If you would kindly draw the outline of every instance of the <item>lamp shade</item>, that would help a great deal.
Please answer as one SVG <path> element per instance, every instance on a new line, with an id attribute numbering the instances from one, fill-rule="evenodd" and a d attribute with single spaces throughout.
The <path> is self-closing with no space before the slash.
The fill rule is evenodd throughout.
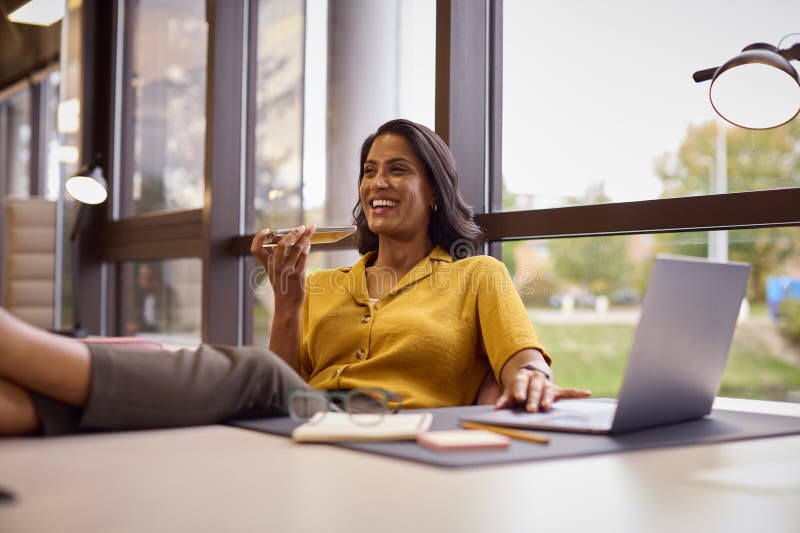
<path id="1" fill-rule="evenodd" d="M 96 164 L 89 170 L 83 171 L 69 178 L 65 185 L 67 192 L 76 200 L 85 204 L 99 204 L 105 201 L 108 195 L 107 190 L 107 184 L 100 166 Z"/>
<path id="2" fill-rule="evenodd" d="M 783 125 L 793 119 L 800 111 L 800 79 L 797 72 L 787 59 L 782 56 L 776 47 L 763 43 L 755 43 L 743 49 L 742 53 L 729 60 L 716 70 L 709 91 L 711 103 L 716 112 L 727 121 L 735 125 L 750 129 L 767 129 Z"/>

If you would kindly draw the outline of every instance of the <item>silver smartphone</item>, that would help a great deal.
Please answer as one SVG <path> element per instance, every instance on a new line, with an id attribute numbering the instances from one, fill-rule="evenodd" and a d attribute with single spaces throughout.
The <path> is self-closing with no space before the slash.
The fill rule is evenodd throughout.
<path id="1" fill-rule="evenodd" d="M 311 244 L 334 243 L 352 234 L 357 230 L 356 226 L 331 226 L 327 227 L 318 227 L 311 238 Z M 289 228 L 287 229 L 279 229 L 272 232 L 272 238 L 262 244 L 264 248 L 270 248 L 276 246 L 277 242 L 271 242 L 277 238 L 277 241 L 295 228 Z"/>

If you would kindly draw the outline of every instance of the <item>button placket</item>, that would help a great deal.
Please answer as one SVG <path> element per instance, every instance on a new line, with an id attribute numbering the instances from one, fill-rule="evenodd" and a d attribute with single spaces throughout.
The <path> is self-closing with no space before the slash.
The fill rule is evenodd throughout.
<path id="1" fill-rule="evenodd" d="M 373 314 L 375 310 L 375 304 L 371 303 L 365 313 L 361 318 L 361 324 L 369 325 L 366 331 L 367 336 L 366 340 L 368 347 L 370 341 L 373 324 Z M 355 358 L 360 361 L 366 359 L 367 353 L 364 348 L 359 348 L 354 354 Z"/>

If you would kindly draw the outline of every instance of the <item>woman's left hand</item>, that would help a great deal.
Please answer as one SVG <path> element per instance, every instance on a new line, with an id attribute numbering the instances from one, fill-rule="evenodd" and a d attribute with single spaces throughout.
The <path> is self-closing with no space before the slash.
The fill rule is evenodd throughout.
<path id="1" fill-rule="evenodd" d="M 523 367 L 518 369 L 511 382 L 505 389 L 503 393 L 494 405 L 495 410 L 517 406 L 522 406 L 528 412 L 548 411 L 556 401 L 563 399 L 585 398 L 591 396 L 591 391 L 573 388 L 562 388 L 540 371 Z"/>

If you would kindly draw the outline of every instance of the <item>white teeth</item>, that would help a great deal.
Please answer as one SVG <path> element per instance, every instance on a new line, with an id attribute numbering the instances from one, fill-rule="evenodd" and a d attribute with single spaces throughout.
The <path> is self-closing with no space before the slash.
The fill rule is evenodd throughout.
<path id="1" fill-rule="evenodd" d="M 392 200 L 381 199 L 377 199 L 372 201 L 372 206 L 373 208 L 382 207 L 392 207 L 397 206 L 399 202 Z"/>

